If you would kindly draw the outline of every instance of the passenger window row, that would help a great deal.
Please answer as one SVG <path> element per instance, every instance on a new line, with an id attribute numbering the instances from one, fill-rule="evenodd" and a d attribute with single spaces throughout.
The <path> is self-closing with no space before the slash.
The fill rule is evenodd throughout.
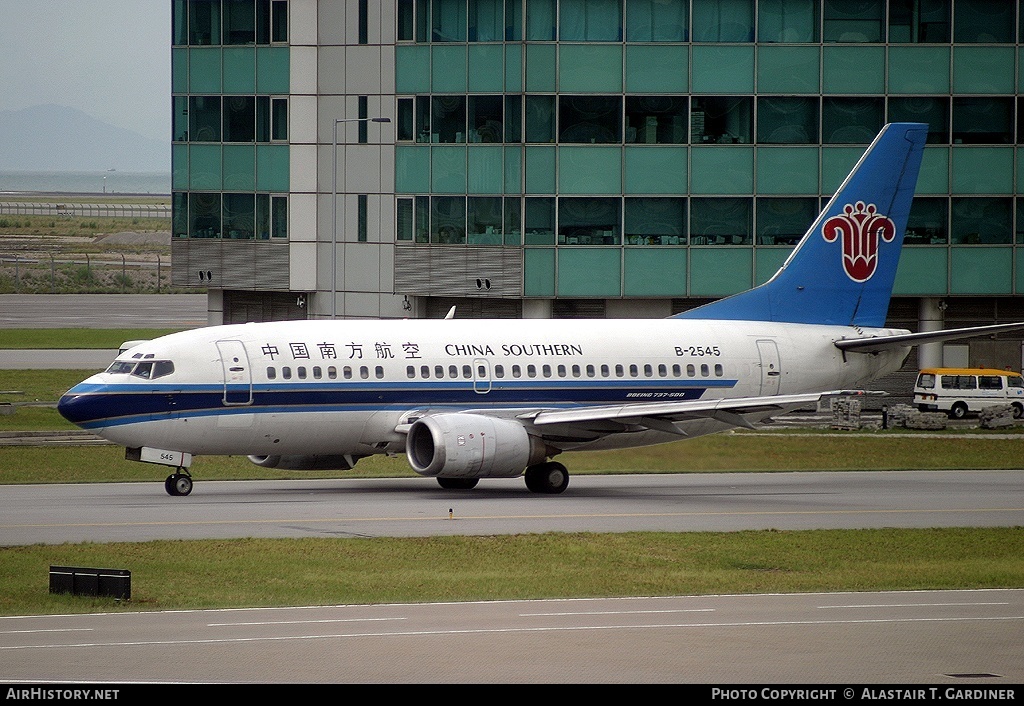
<path id="1" fill-rule="evenodd" d="M 493 368 L 493 379 L 516 378 L 570 378 L 656 378 L 690 378 L 699 377 L 724 377 L 724 369 L 721 364 L 681 365 L 652 364 L 580 365 L 558 365 L 512 364 L 507 371 L 503 364 L 495 364 Z M 471 365 L 458 365 L 410 366 L 406 368 L 407 378 L 412 379 L 473 379 L 473 370 Z M 477 378 L 488 377 L 486 366 L 478 365 Z"/>
<path id="2" fill-rule="evenodd" d="M 321 366 L 314 366 L 310 369 L 305 366 L 297 366 L 294 370 L 289 366 L 282 366 L 280 370 L 280 377 L 285 380 L 294 378 L 302 380 L 307 379 L 313 379 L 317 380 L 325 378 L 331 380 L 339 379 L 339 369 L 334 366 L 328 366 L 325 371 Z M 371 379 L 371 369 L 367 366 L 343 366 L 340 370 L 340 378 L 347 380 L 356 378 L 363 379 Z M 385 375 L 383 366 L 375 366 L 372 370 L 372 376 L 377 379 L 383 379 Z M 272 380 L 278 379 L 278 368 L 270 365 L 267 369 L 267 379 Z"/>
<path id="3" fill-rule="evenodd" d="M 492 367 L 493 379 L 518 378 L 694 378 L 725 377 L 723 364 L 680 365 L 654 364 L 551 365 L 515 364 L 507 367 L 501 363 Z M 365 379 L 385 379 L 384 366 L 376 366 L 372 369 L 367 366 L 343 366 L 340 370 L 334 366 L 328 366 L 325 370 L 319 366 L 308 368 L 304 366 L 282 366 L 279 371 L 276 366 L 267 367 L 267 379 L 274 380 L 280 378 L 285 380 L 298 379 Z M 438 365 L 406 366 L 407 379 L 474 379 L 473 365 L 453 365 Z M 476 379 L 488 378 L 487 366 L 477 365 Z"/>

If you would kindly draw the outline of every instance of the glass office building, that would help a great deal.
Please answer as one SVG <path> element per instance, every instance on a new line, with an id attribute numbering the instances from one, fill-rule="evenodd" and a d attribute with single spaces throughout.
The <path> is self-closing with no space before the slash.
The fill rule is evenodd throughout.
<path id="1" fill-rule="evenodd" d="M 442 316 L 453 303 L 465 316 L 662 316 L 757 285 L 772 275 L 884 122 L 925 121 L 931 127 L 889 321 L 913 329 L 1024 320 L 1024 18 L 1020 1 L 993 0 L 173 0 L 174 282 L 209 288 L 212 321 L 274 318 Z M 1021 367 L 1020 342 L 1009 340 L 946 346 L 947 363 Z"/>

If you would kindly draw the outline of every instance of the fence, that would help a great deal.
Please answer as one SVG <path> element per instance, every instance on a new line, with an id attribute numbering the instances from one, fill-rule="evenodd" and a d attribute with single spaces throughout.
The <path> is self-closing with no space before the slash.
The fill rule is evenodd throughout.
<path id="1" fill-rule="evenodd" d="M 73 217 L 158 218 L 171 218 L 171 207 L 167 204 L 124 204 L 90 203 L 22 202 L 0 201 L 0 215 L 23 215 Z"/>
<path id="2" fill-rule="evenodd" d="M 169 261 L 165 266 L 161 254 L 154 255 L 152 259 L 129 259 L 123 254 L 100 256 L 85 254 L 73 257 L 44 254 L 33 256 L 0 253 L 0 292 L 27 293 L 91 292 L 95 291 L 135 293 L 149 291 L 161 292 L 170 275 Z"/>

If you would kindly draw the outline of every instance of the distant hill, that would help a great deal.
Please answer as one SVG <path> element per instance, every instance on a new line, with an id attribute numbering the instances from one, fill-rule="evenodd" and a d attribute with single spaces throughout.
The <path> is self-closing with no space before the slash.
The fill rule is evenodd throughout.
<path id="1" fill-rule="evenodd" d="M 166 142 L 146 137 L 134 132 L 105 123 L 71 107 L 56 105 L 43 105 L 17 110 L 0 110 L 0 169 L 26 171 L 101 171 L 111 169 L 132 172 L 170 172 L 170 138 Z"/>

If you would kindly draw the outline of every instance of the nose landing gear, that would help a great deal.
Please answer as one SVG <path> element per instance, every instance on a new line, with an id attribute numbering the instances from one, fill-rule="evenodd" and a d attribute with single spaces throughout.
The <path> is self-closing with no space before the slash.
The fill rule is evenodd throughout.
<path id="1" fill-rule="evenodd" d="M 178 468 L 176 473 L 169 475 L 165 480 L 165 489 L 168 494 L 172 496 L 187 496 L 192 492 L 193 484 L 192 479 L 185 468 Z"/>

